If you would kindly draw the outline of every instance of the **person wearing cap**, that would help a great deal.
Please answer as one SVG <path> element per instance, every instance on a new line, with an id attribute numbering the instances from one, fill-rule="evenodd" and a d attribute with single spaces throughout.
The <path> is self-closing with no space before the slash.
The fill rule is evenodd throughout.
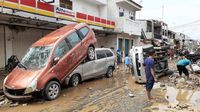
<path id="1" fill-rule="evenodd" d="M 193 67 L 192 69 L 191 61 L 187 59 L 186 59 L 184 55 L 181 55 L 176 65 L 177 65 L 177 69 L 181 78 L 183 72 L 187 77 L 189 80 L 189 73 L 187 68 L 185 67 L 189 65 L 193 73 Z"/>
<path id="2" fill-rule="evenodd" d="M 149 100 L 152 100 L 153 99 L 151 95 L 151 91 L 154 85 L 154 82 L 157 81 L 157 80 L 154 73 L 154 57 L 155 53 L 154 50 L 150 50 L 148 53 L 149 57 L 148 55 L 148 59 L 147 57 L 144 62 L 146 77 L 146 86 L 147 96 Z"/>

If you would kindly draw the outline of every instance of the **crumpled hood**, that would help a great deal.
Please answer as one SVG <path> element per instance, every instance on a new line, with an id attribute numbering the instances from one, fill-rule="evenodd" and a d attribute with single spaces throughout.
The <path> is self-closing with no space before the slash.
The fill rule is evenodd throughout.
<path id="1" fill-rule="evenodd" d="M 6 81 L 5 82 L 5 86 L 11 89 L 23 89 L 27 87 L 32 81 L 34 79 L 38 77 L 38 75 L 40 75 L 41 70 L 26 70 L 22 68 L 16 67 L 7 77 Z"/>

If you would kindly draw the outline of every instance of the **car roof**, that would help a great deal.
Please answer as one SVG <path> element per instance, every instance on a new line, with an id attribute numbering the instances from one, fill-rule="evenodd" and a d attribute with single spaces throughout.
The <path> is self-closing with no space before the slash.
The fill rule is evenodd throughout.
<path id="1" fill-rule="evenodd" d="M 65 35 L 70 31 L 73 29 L 79 29 L 84 26 L 86 26 L 86 24 L 82 23 L 78 24 L 76 23 L 72 23 L 74 24 L 70 24 L 60 28 L 50 33 L 43 37 L 32 45 L 33 46 L 46 46 L 54 44 L 54 43 Z"/>

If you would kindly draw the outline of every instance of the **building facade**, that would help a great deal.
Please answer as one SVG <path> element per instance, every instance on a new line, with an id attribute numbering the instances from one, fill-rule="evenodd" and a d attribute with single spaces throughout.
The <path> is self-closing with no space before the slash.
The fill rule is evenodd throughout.
<path id="1" fill-rule="evenodd" d="M 125 54 L 129 54 L 129 50 L 132 46 L 136 46 L 139 45 L 140 40 L 141 30 L 137 31 L 138 24 L 137 23 L 135 20 L 136 14 L 138 10 L 139 12 L 142 8 L 143 7 L 134 1 L 132 0 L 108 0 L 108 19 L 114 20 L 116 22 L 115 27 L 115 31 L 121 33 L 117 34 L 116 42 L 114 43 L 117 43 L 117 49 L 119 49 L 123 52 L 124 56 Z"/>
<path id="2" fill-rule="evenodd" d="M 30 45 L 45 35 L 54 30 L 66 24 L 84 22 L 88 24 L 96 31 L 95 33 L 105 34 L 107 36 L 112 33 L 115 27 L 115 21 L 107 19 L 107 0 L 67 0 L 4 0 L 0 2 L 0 13 L 1 11 L 0 18 L 0 50 L 2 51 L 0 54 L 0 68 L 4 67 L 8 58 L 12 55 L 16 55 L 21 61 L 21 59 Z M 105 33 L 101 31 L 106 31 Z"/>

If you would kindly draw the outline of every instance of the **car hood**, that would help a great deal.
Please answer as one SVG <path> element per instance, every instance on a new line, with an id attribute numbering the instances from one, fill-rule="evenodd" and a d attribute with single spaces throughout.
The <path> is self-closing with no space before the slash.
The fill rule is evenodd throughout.
<path id="1" fill-rule="evenodd" d="M 27 87 L 34 79 L 39 77 L 41 70 L 27 70 L 17 67 L 7 76 L 7 77 L 4 85 L 9 88 L 12 89 L 23 89 Z"/>

